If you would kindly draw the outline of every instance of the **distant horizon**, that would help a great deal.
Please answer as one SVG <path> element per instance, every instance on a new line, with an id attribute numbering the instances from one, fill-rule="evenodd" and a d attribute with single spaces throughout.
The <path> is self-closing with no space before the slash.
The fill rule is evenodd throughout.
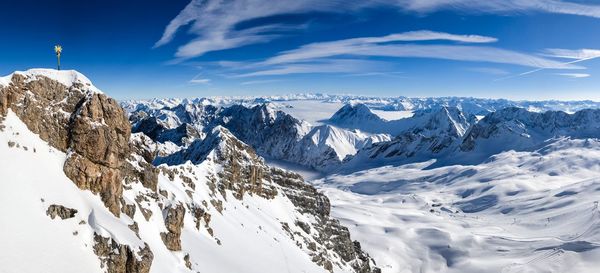
<path id="1" fill-rule="evenodd" d="M 247 99 L 260 98 L 281 97 L 290 96 L 313 95 L 338 96 L 373 98 L 393 99 L 396 98 L 419 99 L 438 99 L 449 98 L 466 99 L 489 100 L 505 100 L 515 102 L 580 102 L 588 101 L 591 102 L 600 103 L 600 100 L 584 99 L 579 100 L 577 99 L 539 99 L 535 100 L 531 99 L 513 99 L 500 97 L 496 98 L 467 96 L 430 96 L 424 97 L 396 95 L 398 96 L 386 96 L 368 95 L 345 93 L 335 93 L 313 92 L 300 92 L 298 93 L 266 94 L 262 95 L 223 95 L 188 97 L 154 97 L 144 98 L 122 99 L 117 99 L 120 101 L 146 101 L 156 99 L 175 99 L 179 100 L 212 99 L 219 98 L 226 99 Z M 319 100 L 319 98 L 300 98 L 296 99 L 290 98 L 289 101 L 296 100 Z M 283 99 L 281 100 L 273 100 L 276 101 L 288 101 Z"/>
<path id="2" fill-rule="evenodd" d="M 93 76 L 88 75 L 76 69 L 61 69 L 61 71 L 67 71 L 71 70 L 82 74 L 89 78 L 95 86 L 108 95 L 120 101 L 139 101 L 155 99 L 191 99 L 214 98 L 253 98 L 268 97 L 283 96 L 306 95 L 349 96 L 379 98 L 401 98 L 401 97 L 413 99 L 444 98 L 466 98 L 490 100 L 506 100 L 518 102 L 521 101 L 541 101 L 581 102 L 582 101 L 600 102 L 600 94 L 597 99 L 587 98 L 576 99 L 576 98 L 561 99 L 555 98 L 527 98 L 493 97 L 474 96 L 464 95 L 465 96 L 457 95 L 421 96 L 393 95 L 384 95 L 368 94 L 369 92 L 361 93 L 363 94 L 357 93 L 342 92 L 338 93 L 334 92 L 294 92 L 268 93 L 263 93 L 259 91 L 254 95 L 217 95 L 195 96 L 181 96 L 134 97 L 129 98 L 125 97 L 119 97 L 119 95 L 113 95 L 110 90 L 106 90 L 101 87 L 99 87 L 93 79 Z M 0 75 L 0 77 L 4 77 L 18 71 L 25 71 L 33 69 L 51 69 L 56 70 L 56 68 L 35 67 L 26 69 L 16 70 L 4 75 Z"/>

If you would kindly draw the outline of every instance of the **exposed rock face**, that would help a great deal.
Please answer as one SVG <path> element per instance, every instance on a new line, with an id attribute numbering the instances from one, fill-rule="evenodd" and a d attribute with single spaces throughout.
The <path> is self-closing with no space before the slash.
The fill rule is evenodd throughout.
<path id="1" fill-rule="evenodd" d="M 226 190 L 231 190 L 236 198 L 241 199 L 245 193 L 254 194 L 266 198 L 272 198 L 278 193 L 272 184 L 264 183 L 262 181 L 268 171 L 263 159 L 258 156 L 251 147 L 238 140 L 230 131 L 218 125 L 205 139 L 197 141 L 191 144 L 189 148 L 173 154 L 164 158 L 157 158 L 155 161 L 156 164 L 166 163 L 170 165 L 176 165 L 181 164 L 189 160 L 196 164 L 208 159 L 209 155 L 214 156 L 214 160 L 227 167 L 219 173 L 218 178 L 219 183 L 214 185 L 213 188 L 224 196 Z"/>
<path id="2" fill-rule="evenodd" d="M 284 190 L 283 192 L 301 212 L 315 216 L 317 222 L 312 225 L 317 232 L 310 232 L 310 226 L 302 222 L 295 222 L 307 235 L 295 233 L 290 235 L 304 237 L 303 240 L 315 240 L 319 245 L 309 243 L 309 250 L 312 250 L 313 261 L 331 271 L 331 262 L 324 253 L 328 250 L 335 252 L 342 258 L 343 262 L 348 263 L 357 272 L 365 273 L 370 272 L 380 272 L 380 269 L 371 265 L 372 260 L 369 255 L 363 252 L 358 241 L 352 241 L 348 229 L 340 224 L 338 220 L 330 217 L 330 203 L 328 198 L 319 192 L 312 186 L 304 182 L 300 175 L 277 168 L 271 168 L 271 176 L 274 182 L 281 186 Z"/>
<path id="3" fill-rule="evenodd" d="M 163 241 L 168 249 L 173 251 L 177 251 L 181 250 L 181 241 L 180 237 L 181 235 L 181 230 L 183 227 L 183 222 L 185 214 L 185 209 L 183 205 L 177 204 L 176 206 L 172 206 L 167 209 L 166 210 L 165 225 L 168 231 L 165 233 L 161 233 L 161 237 Z"/>
<path id="4" fill-rule="evenodd" d="M 51 217 L 49 218 L 55 219 L 57 216 L 64 220 L 65 219 L 73 218 L 78 211 L 75 209 L 65 207 L 61 205 L 56 205 L 54 204 L 49 206 L 46 212 L 46 214 Z"/>
<path id="5" fill-rule="evenodd" d="M 197 164 L 208 160 L 220 165 L 223 169 L 211 181 L 214 194 L 220 193 L 224 198 L 227 191 L 231 191 L 235 198 L 242 200 L 246 194 L 258 196 L 269 199 L 282 195 L 289 199 L 300 213 L 309 215 L 316 220 L 311 223 L 298 222 L 292 223 L 282 223 L 282 228 L 291 238 L 308 246 L 307 252 L 315 263 L 332 272 L 334 264 L 340 262 L 351 267 L 356 272 L 379 272 L 370 257 L 360 249 L 360 244 L 352 241 L 348 229 L 330 217 L 330 204 L 328 198 L 319 192 L 312 186 L 304 182 L 300 175 L 277 168 L 268 167 L 262 158 L 258 156 L 252 148 L 239 140 L 228 130 L 218 125 L 203 141 L 199 140 L 183 150 L 164 158 L 155 159 L 155 164 L 164 163 L 172 165 L 179 165 L 189 160 Z M 178 222 L 180 218 L 169 215 L 179 215 L 170 207 L 166 222 Z M 297 224 L 305 233 L 292 232 L 289 224 Z M 336 261 L 332 256 L 331 251 L 342 258 Z M 204 214 L 199 210 L 194 217 L 199 218 Z M 168 231 L 172 229 L 167 224 Z"/>
<path id="6" fill-rule="evenodd" d="M 134 134 L 130 141 L 131 154 L 129 158 L 131 162 L 137 162 L 136 166 L 127 164 L 125 172 L 125 181 L 128 182 L 139 181 L 147 188 L 155 192 L 157 191 L 157 187 L 159 170 L 151 164 L 157 155 L 156 148 L 152 140 L 143 134 Z M 136 156 L 140 156 L 143 158 L 136 160 Z"/>
<path id="7" fill-rule="evenodd" d="M 216 122 L 209 135 L 201 140 L 186 144 L 187 148 L 166 158 L 157 157 L 156 143 L 141 134 L 131 135 L 130 127 L 123 111 L 116 102 L 97 91 L 84 77 L 76 72 L 47 70 L 13 74 L 10 85 L 0 87 L 0 119 L 10 108 L 35 133 L 51 145 L 68 154 L 62 170 L 80 189 L 89 190 L 99 195 L 108 209 L 117 217 L 115 224 L 121 224 L 126 229 L 114 233 L 106 225 L 107 233 L 94 233 L 94 251 L 108 273 L 148 273 L 154 259 L 153 248 L 145 243 L 148 226 L 154 224 L 150 218 L 162 216 L 151 211 L 161 211 L 167 232 L 152 235 L 162 239 L 166 248 L 172 251 L 182 251 L 181 235 L 186 213 L 195 221 L 197 232 L 207 232 L 215 241 L 215 247 L 221 244 L 219 233 L 210 227 L 212 214 L 213 223 L 226 215 L 221 213 L 228 208 L 227 199 L 233 197 L 241 200 L 250 196 L 284 203 L 291 214 L 289 223 L 282 223 L 282 228 L 288 227 L 288 234 L 310 257 L 315 263 L 330 271 L 338 266 L 346 271 L 361 272 L 377 272 L 373 262 L 351 239 L 347 230 L 329 216 L 329 200 L 302 180 L 299 175 L 267 166 L 251 147 L 240 141 L 229 131 Z M 176 165 L 187 160 L 216 167 L 219 171 L 206 173 L 202 178 L 192 172 L 206 170 L 199 166 L 153 167 L 152 162 L 164 162 Z M 63 219 L 74 217 L 78 210 L 52 204 L 46 213 L 54 219 L 57 215 Z M 189 126 L 179 126 L 170 131 L 183 140 L 201 137 Z M 256 119 L 271 125 L 269 108 L 259 109 Z M 182 191 L 174 191 L 158 180 L 159 175 L 181 185 L 171 185 Z M 199 200 L 192 196 L 199 187 L 208 195 L 208 199 Z M 188 252 L 183 261 L 189 269 L 197 257 Z M 127 232 L 136 233 L 136 237 L 125 244 L 120 240 Z M 269 136 L 277 136 L 278 130 L 277 126 L 266 128 Z M 135 215 L 140 210 L 147 222 Z M 93 220 L 79 224 L 94 226 Z M 309 219 L 305 222 L 297 221 L 298 217 Z M 277 217 L 269 223 L 280 223 Z M 252 131 L 245 131 L 249 138 Z M 128 216 L 119 217 L 121 212 Z M 62 81 L 66 77 L 72 81 Z M 286 236 L 285 232 L 277 236 Z"/>
<path id="8" fill-rule="evenodd" d="M 69 154 L 64 166 L 64 172 L 78 187 L 99 194 L 106 205 L 113 214 L 120 215 L 120 200 L 122 193 L 122 169 L 129 151 L 130 126 L 124 112 L 117 102 L 98 91 L 79 73 L 72 71 L 33 70 L 25 74 L 14 73 L 10 85 L 0 89 L 0 114 L 4 115 L 9 108 L 35 133 L 54 147 Z M 48 73 L 57 73 L 61 77 L 68 76 L 75 80 L 69 86 L 45 76 Z"/>
<path id="9" fill-rule="evenodd" d="M 119 244 L 112 239 L 103 237 L 95 233 L 94 238 L 96 243 L 94 246 L 94 251 L 101 261 L 103 267 L 106 267 L 108 273 L 148 273 L 149 271 L 154 257 L 147 244 L 140 250 L 136 253 L 128 246 Z"/>
<path id="10" fill-rule="evenodd" d="M 200 138 L 200 133 L 193 127 L 187 123 L 181 125 L 175 128 L 166 128 L 159 120 L 154 117 L 148 117 L 150 118 L 142 119 L 136 123 L 132 129 L 133 133 L 142 132 L 154 140 L 160 142 L 172 141 L 174 144 L 179 145 L 188 144 L 195 139 Z M 132 116 L 131 119 L 136 120 L 136 116 Z"/>

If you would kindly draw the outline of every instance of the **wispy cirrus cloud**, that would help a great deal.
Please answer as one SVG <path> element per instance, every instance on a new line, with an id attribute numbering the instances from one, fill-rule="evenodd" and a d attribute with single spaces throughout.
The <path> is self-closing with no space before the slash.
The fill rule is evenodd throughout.
<path id="1" fill-rule="evenodd" d="M 421 58 L 443 59 L 447 60 L 481 62 L 508 64 L 539 68 L 560 69 L 578 69 L 578 66 L 534 55 L 492 47 L 465 45 L 449 45 L 443 44 L 439 45 L 423 44 L 390 44 L 388 42 L 445 40 L 469 43 L 487 43 L 497 41 L 492 37 L 473 35 L 459 35 L 428 31 L 416 31 L 379 37 L 356 38 L 326 42 L 311 43 L 292 50 L 286 51 L 266 60 L 261 64 L 268 65 L 306 61 L 321 58 L 329 58 L 339 56 L 370 57 Z"/>
<path id="2" fill-rule="evenodd" d="M 193 84 L 209 84 L 211 81 L 211 79 L 206 78 L 202 78 L 201 75 L 196 75 L 195 77 L 191 79 L 188 83 Z"/>
<path id="3" fill-rule="evenodd" d="M 564 65 L 572 65 L 578 63 L 595 59 L 600 57 L 600 50 L 594 49 L 546 49 L 544 53 L 540 55 L 549 57 L 565 59 L 571 59 L 567 62 L 563 62 Z M 531 74 L 547 69 L 547 67 L 540 67 L 535 69 L 524 72 L 515 75 L 511 75 L 501 78 L 495 80 L 497 81 L 510 79 Z M 579 78 L 585 77 L 590 74 L 578 73 L 560 73 L 556 75 L 570 76 L 575 79 L 575 75 L 579 75 Z"/>
<path id="4" fill-rule="evenodd" d="M 556 75 L 562 76 L 570 78 L 586 78 L 591 76 L 590 74 L 584 73 L 556 73 Z"/>
<path id="5" fill-rule="evenodd" d="M 274 65 L 266 65 L 258 63 L 247 67 L 253 67 L 251 72 L 240 72 L 232 77 L 239 78 L 263 76 L 274 76 L 294 74 L 323 73 L 355 73 L 390 67 L 390 63 L 380 61 L 345 59 L 320 59 L 318 60 L 310 60 L 305 62 L 289 63 Z"/>
<path id="6" fill-rule="evenodd" d="M 489 44 L 498 40 L 493 37 L 474 35 L 463 35 L 429 31 L 424 30 L 393 34 L 379 37 L 363 37 L 333 41 L 313 43 L 302 46 L 295 49 L 284 51 L 262 61 L 246 62 L 232 62 L 222 61 L 217 63 L 230 77 L 237 78 L 313 73 L 336 73 L 348 75 L 356 75 L 373 76 L 398 70 L 397 63 L 392 60 L 398 58 L 424 58 L 483 63 L 507 64 L 534 68 L 536 69 L 521 74 L 524 75 L 546 69 L 584 69 L 584 67 L 574 64 L 583 60 L 597 57 L 594 50 L 570 50 L 560 49 L 546 50 L 543 54 L 518 52 L 489 46 L 482 46 L 477 44 Z M 487 69 L 473 67 L 472 71 L 503 76 L 510 74 L 503 70 L 488 67 Z M 431 44 L 432 41 L 441 41 L 445 44 Z M 572 58 L 568 63 L 559 59 Z M 510 75 L 502 79 L 515 77 L 520 75 Z M 428 44 L 420 44 L 421 41 L 428 41 Z M 583 59 L 574 59 L 578 57 Z"/>
<path id="7" fill-rule="evenodd" d="M 354 0 L 340 1 L 305 0 L 301 1 L 291 0 L 280 0 L 276 1 L 262 0 L 192 0 L 166 27 L 161 38 L 156 42 L 155 48 L 171 42 L 180 29 L 189 25 L 189 33 L 196 37 L 179 48 L 175 54 L 176 58 L 183 60 L 203 55 L 208 52 L 234 48 L 252 44 L 268 42 L 281 36 L 281 32 L 293 30 L 295 26 L 273 23 L 245 28 L 239 28 L 240 23 L 247 22 L 255 19 L 284 14 L 303 14 L 313 12 L 347 13 L 374 7 L 391 7 L 399 10 L 423 13 L 429 13 L 441 10 L 452 10 L 469 13 L 523 14 L 533 12 L 538 12 L 573 15 L 600 18 L 600 5 L 596 5 L 556 0 L 400 0 L 385 0 L 363 1 Z"/>
<path id="8" fill-rule="evenodd" d="M 594 49 L 578 49 L 574 50 L 568 49 L 546 49 L 546 56 L 569 59 L 582 60 L 588 60 L 600 57 L 600 50 Z"/>

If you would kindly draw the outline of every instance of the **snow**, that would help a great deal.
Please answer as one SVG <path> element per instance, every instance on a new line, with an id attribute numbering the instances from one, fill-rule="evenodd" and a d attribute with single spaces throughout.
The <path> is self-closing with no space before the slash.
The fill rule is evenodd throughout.
<path id="1" fill-rule="evenodd" d="M 313 180 L 324 177 L 325 173 L 321 172 L 305 166 L 296 163 L 292 163 L 287 161 L 274 159 L 270 158 L 264 158 L 267 165 L 280 168 L 300 174 L 306 181 Z"/>
<path id="2" fill-rule="evenodd" d="M 89 192 L 80 190 L 64 175 L 62 168 L 66 155 L 50 146 L 28 130 L 10 109 L 3 124 L 5 128 L 0 135 L 0 171 L 3 175 L 0 181 L 0 213 L 3 219 L 0 228 L 0 241 L 3 245 L 0 249 L 0 272 L 32 272 L 30 273 L 45 272 L 101 272 L 99 260 L 93 253 L 93 228 L 101 229 L 102 226 L 113 226 L 115 236 L 128 240 L 119 230 L 120 220 L 112 217 L 99 198 Z M 75 218 L 64 220 L 57 218 L 53 220 L 45 213 L 50 204 L 58 204 L 79 210 Z M 81 220 L 88 221 L 96 218 L 96 227 L 78 224 Z M 16 142 L 15 147 L 9 148 L 8 141 Z M 72 234 L 78 232 L 77 236 Z"/>
<path id="3" fill-rule="evenodd" d="M 262 96 L 228 97 L 224 96 L 189 99 L 157 99 L 130 101 L 123 101 L 122 105 L 131 112 L 138 104 L 157 109 L 167 106 L 173 106 L 184 102 L 193 103 L 220 105 L 244 104 L 250 106 L 267 102 L 278 104 L 283 108 L 291 106 L 299 110 L 291 108 L 286 112 L 312 123 L 319 124 L 319 120 L 327 119 L 344 104 L 359 103 L 367 105 L 371 110 L 376 111 L 378 115 L 388 120 L 393 120 L 404 116 L 406 111 L 410 112 L 420 110 L 433 109 L 443 107 L 457 107 L 467 114 L 477 115 L 481 116 L 503 108 L 516 106 L 538 112 L 542 112 L 550 110 L 558 110 L 572 113 L 584 109 L 600 109 L 600 103 L 588 100 L 580 101 L 559 101 L 555 100 L 539 101 L 514 101 L 503 99 L 495 99 L 464 97 L 440 97 L 412 98 L 401 96 L 395 97 L 367 96 L 344 94 L 323 94 L 302 93 L 272 96 Z"/>
<path id="4" fill-rule="evenodd" d="M 394 120 L 395 120 L 413 117 L 414 111 L 394 111 L 374 110 L 370 110 L 375 114 L 379 116 L 379 117 L 389 121 Z"/>
<path id="5" fill-rule="evenodd" d="M 598 209 L 600 182 L 600 141 L 593 139 L 565 139 L 531 152 L 508 151 L 492 157 L 488 162 L 474 166 L 457 165 L 430 169 L 433 160 L 421 163 L 381 167 L 344 175 L 332 175 L 314 182 L 332 201 L 332 215 L 349 227 L 352 234 L 374 258 L 385 273 L 408 272 L 595 272 L 600 265 L 600 213 Z"/>
<path id="6" fill-rule="evenodd" d="M 182 251 L 168 251 L 159 234 L 166 231 L 163 220 L 163 212 L 157 202 L 142 201 L 140 205 L 153 213 L 147 222 L 141 213 L 136 213 L 133 220 L 123 213 L 119 219 L 111 214 L 97 195 L 79 189 L 64 175 L 62 166 L 67 155 L 51 147 L 28 129 L 10 109 L 2 123 L 5 127 L 0 133 L 0 172 L 6 174 L 0 181 L 0 214 L 4 219 L 0 228 L 0 272 L 15 273 L 103 272 L 98 257 L 93 253 L 94 233 L 113 238 L 119 243 L 129 245 L 136 251 L 146 242 L 154 255 L 151 272 L 191 272 L 184 264 L 183 256 L 189 253 L 194 271 L 213 273 L 228 272 L 327 272 L 324 268 L 316 265 L 305 251 L 308 245 L 291 239 L 282 229 L 282 223 L 289 223 L 292 232 L 304 232 L 293 223 L 297 220 L 308 222 L 315 220 L 299 212 L 289 199 L 280 194 L 272 200 L 246 194 L 241 201 L 228 192 L 226 197 L 211 196 L 207 178 L 209 174 L 216 175 L 222 168 L 215 163 L 214 153 L 209 154 L 210 159 L 195 166 L 189 162 L 183 165 L 163 168 L 176 169 L 183 175 L 194 178 L 196 187 L 193 191 L 178 174 L 172 181 L 164 172 L 159 175 L 158 188 L 166 191 L 169 197 L 165 205 L 180 203 L 203 207 L 202 201 L 216 198 L 223 202 L 223 212 L 217 212 L 212 206 L 206 210 L 212 215 L 210 225 L 214 232 L 213 238 L 203 226 L 198 231 L 190 214 L 185 217 L 182 235 Z M 50 204 L 62 205 L 79 210 L 74 218 L 62 220 L 58 217 L 53 220 L 45 213 Z M 127 203 L 134 204 L 137 195 L 150 193 L 140 183 L 134 183 L 125 188 L 123 196 Z M 139 238 L 126 226 L 135 221 L 139 224 Z M 334 266 L 334 273 L 348 272 L 348 268 Z M 15 142 L 15 147 L 9 147 L 9 142 Z"/>
<path id="7" fill-rule="evenodd" d="M 325 149 L 333 149 L 338 159 L 343 160 L 346 156 L 355 154 L 361 148 L 372 143 L 391 140 L 389 136 L 385 134 L 371 134 L 362 132 L 359 130 L 350 131 L 328 125 L 321 125 L 313 128 L 305 137 L 310 140 L 312 145 L 305 147 L 308 148 L 316 149 L 313 157 L 317 158 L 323 155 Z"/>
<path id="8" fill-rule="evenodd" d="M 43 76 L 49 78 L 58 82 L 70 88 L 74 83 L 79 83 L 83 85 L 87 89 L 96 93 L 103 93 L 99 89 L 95 87 L 87 77 L 80 73 L 74 70 L 65 70 L 43 69 L 39 68 L 37 69 L 30 69 L 26 71 L 17 71 L 12 74 L 2 77 L 0 77 L 0 86 L 8 86 L 11 81 L 13 75 L 16 74 L 22 75 L 31 80 L 35 79 L 36 77 Z"/>

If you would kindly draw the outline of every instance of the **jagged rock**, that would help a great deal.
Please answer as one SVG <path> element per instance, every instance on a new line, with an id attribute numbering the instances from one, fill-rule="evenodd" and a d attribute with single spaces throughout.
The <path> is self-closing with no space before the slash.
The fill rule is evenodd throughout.
<path id="1" fill-rule="evenodd" d="M 133 219 L 136 211 L 136 207 L 135 204 L 127 204 L 124 199 L 121 198 L 120 200 L 121 206 L 121 211 L 131 218 Z"/>
<path id="2" fill-rule="evenodd" d="M 205 160 L 214 151 L 214 160 L 223 164 L 226 168 L 218 174 L 219 181 L 218 185 L 213 185 L 215 190 L 219 192 L 225 197 L 225 191 L 228 190 L 232 191 L 237 199 L 241 199 L 245 193 L 254 194 L 266 198 L 273 198 L 277 193 L 276 189 L 271 185 L 262 182 L 265 171 L 268 171 L 263 159 L 258 156 L 251 147 L 238 140 L 230 131 L 218 125 L 204 140 L 198 140 L 191 144 L 189 148 L 164 158 L 157 158 L 155 164 L 167 163 L 173 165 L 177 165 L 189 160 L 195 163 L 199 163 Z"/>
<path id="3" fill-rule="evenodd" d="M 54 204 L 49 206 L 46 212 L 46 213 L 51 219 L 55 219 L 56 215 L 57 216 L 64 220 L 65 219 L 73 218 L 78 211 L 75 209 L 65 207 L 61 205 L 56 205 Z"/>
<path id="4" fill-rule="evenodd" d="M 166 210 L 165 225 L 168 231 L 161 233 L 161 237 L 168 250 L 177 251 L 181 250 L 181 240 L 180 238 L 181 234 L 181 230 L 183 227 L 183 222 L 185 214 L 185 208 L 182 204 L 178 204 L 175 206 L 171 206 Z"/>
<path id="5" fill-rule="evenodd" d="M 129 152 L 130 125 L 123 110 L 114 99 L 109 98 L 94 88 L 84 76 L 74 71 L 32 70 L 25 73 L 13 73 L 10 85 L 0 90 L 0 114 L 4 115 L 10 109 L 35 133 L 54 147 L 69 154 L 64 166 L 64 172 L 78 187 L 100 195 L 105 204 L 113 214 L 118 216 L 120 212 L 119 200 L 122 193 L 122 178 L 121 169 Z M 47 76 L 55 74 L 61 77 L 66 76 L 73 79 L 70 87 Z"/>
<path id="6" fill-rule="evenodd" d="M 185 264 L 187 268 L 191 270 L 192 268 L 192 263 L 191 263 L 189 254 L 186 254 L 184 257 Z"/>
<path id="7" fill-rule="evenodd" d="M 122 195 L 123 187 L 121 183 L 122 178 L 118 169 L 114 169 L 93 163 L 88 159 L 78 155 L 79 154 L 72 154 L 65 163 L 63 170 L 68 177 L 80 188 L 89 190 L 95 193 L 99 193 L 102 200 L 110 211 L 116 215 L 120 215 L 120 199 Z"/>
<path id="8" fill-rule="evenodd" d="M 153 191 L 157 191 L 158 178 L 159 170 L 151 164 L 156 156 L 157 153 L 155 147 L 149 147 L 154 145 L 152 140 L 142 134 L 135 134 L 130 140 L 130 149 L 131 153 L 129 157 L 129 162 L 137 162 L 136 166 L 127 163 L 123 169 L 124 176 L 124 180 L 128 183 L 139 181 L 147 188 Z M 142 158 L 136 158 L 136 156 L 140 157 Z"/>
<path id="9" fill-rule="evenodd" d="M 372 266 L 372 259 L 360 248 L 360 244 L 357 244 L 351 240 L 350 234 L 347 228 L 341 225 L 339 221 L 330 217 L 330 203 L 328 198 L 319 192 L 312 186 L 304 182 L 300 175 L 277 168 L 271 168 L 271 177 L 273 181 L 284 188 L 284 193 L 301 212 L 315 216 L 317 220 L 313 225 L 317 232 L 311 232 L 308 223 L 297 222 L 295 223 L 312 238 L 304 238 L 308 242 L 308 249 L 313 252 L 313 260 L 331 272 L 330 261 L 325 254 L 319 253 L 319 249 L 314 242 L 318 243 L 325 246 L 330 250 L 338 254 L 344 262 L 349 263 L 356 272 L 366 273 L 367 272 L 379 272 L 379 268 Z"/>
<path id="10" fill-rule="evenodd" d="M 69 84 L 45 76 L 42 72 L 15 73 L 9 85 L 0 89 L 0 114 L 4 114 L 10 109 L 35 133 L 52 146 L 68 155 L 62 170 L 78 187 L 99 195 L 106 206 L 115 216 L 120 216 L 121 211 L 133 219 L 137 208 L 123 199 L 123 190 L 134 191 L 135 202 L 147 221 L 152 217 L 152 209 L 162 208 L 166 232 L 160 234 L 166 247 L 174 252 L 182 250 L 181 236 L 187 205 L 198 229 L 203 221 L 209 236 L 220 236 L 219 231 L 210 228 L 211 214 L 215 210 L 220 213 L 227 207 L 227 195 L 241 200 L 249 196 L 268 199 L 289 198 L 296 207 L 291 213 L 306 213 L 309 220 L 291 228 L 289 235 L 297 238 L 296 245 L 308 253 L 317 264 L 330 271 L 342 263 L 346 269 L 349 265 L 358 272 L 373 272 L 371 259 L 358 248 L 354 247 L 347 230 L 329 217 L 329 201 L 308 184 L 304 183 L 299 175 L 268 167 L 250 146 L 240 141 L 228 130 L 218 125 L 222 120 L 214 123 L 208 118 L 205 125 L 212 124 L 210 135 L 192 143 L 186 143 L 188 149 L 177 155 L 197 163 L 205 162 L 223 167 L 217 172 L 211 173 L 203 178 L 195 178 L 182 168 L 156 168 L 151 164 L 156 162 L 157 149 L 150 147 L 151 143 L 140 137 L 130 138 L 130 126 L 122 110 L 115 101 L 103 95 L 86 81 L 77 80 L 81 75 L 75 72 L 49 71 L 53 73 L 72 73 L 73 83 Z M 114 239 L 95 234 L 94 251 L 108 273 L 148 273 L 154 258 L 149 246 L 138 237 L 141 248 L 119 243 Z M 158 193 L 158 176 L 161 171 L 174 183 L 179 183 L 187 198 L 194 199 L 199 179 L 206 179 L 210 198 L 183 204 L 177 202 L 178 193 L 169 192 L 162 198 Z M 267 125 L 265 137 L 280 135 L 282 130 L 303 130 L 295 125 L 286 125 L 287 116 L 282 116 L 282 123 L 271 123 L 271 109 L 260 107 L 253 110 L 256 119 Z M 198 127 L 172 127 L 174 134 L 192 138 L 201 137 L 193 132 Z M 75 213 L 57 206 L 48 212 L 51 217 L 70 216 Z M 126 222 L 129 229 L 125 232 L 137 233 L 149 223 Z M 186 255 L 184 259 L 186 267 L 191 268 L 191 256 Z M 233 128 L 243 123 L 227 123 Z M 221 245 L 221 239 L 214 237 L 217 245 Z M 141 183 L 145 188 L 136 187 L 137 182 Z M 262 139 L 268 144 L 275 140 Z M 223 214 L 214 217 L 227 217 Z"/>
<path id="11" fill-rule="evenodd" d="M 195 142 L 187 148 L 165 158 L 157 158 L 156 164 L 167 163 L 171 165 L 177 165 L 182 164 L 189 160 L 198 164 L 208 159 L 223 167 L 217 175 L 211 179 L 213 194 L 220 193 L 224 199 L 228 190 L 234 197 L 241 200 L 246 195 L 256 195 L 264 198 L 271 199 L 280 194 L 288 198 L 299 212 L 314 217 L 317 221 L 310 223 L 317 232 L 311 232 L 311 228 L 308 223 L 298 224 L 308 235 L 292 232 L 288 223 L 282 223 L 282 228 L 293 240 L 299 235 L 313 250 L 309 249 L 313 261 L 327 270 L 333 271 L 333 259 L 329 251 L 336 253 L 342 261 L 359 273 L 378 272 L 371 258 L 365 253 L 351 239 L 348 229 L 344 227 L 337 220 L 330 218 L 330 204 L 329 199 L 303 180 L 299 174 L 267 166 L 262 158 L 258 156 L 252 148 L 239 140 L 228 130 L 218 125 L 204 140 Z M 210 199 L 210 202 L 217 211 L 221 212 L 222 208 L 221 200 Z M 200 216 L 203 212 L 192 210 L 196 217 Z"/>
<path id="12" fill-rule="evenodd" d="M 94 253 L 101 259 L 103 269 L 105 267 L 108 273 L 149 273 L 154 256 L 147 244 L 140 250 L 136 253 L 127 245 L 122 245 L 109 238 L 103 237 L 97 234 L 94 234 L 95 245 L 94 246 Z"/>

